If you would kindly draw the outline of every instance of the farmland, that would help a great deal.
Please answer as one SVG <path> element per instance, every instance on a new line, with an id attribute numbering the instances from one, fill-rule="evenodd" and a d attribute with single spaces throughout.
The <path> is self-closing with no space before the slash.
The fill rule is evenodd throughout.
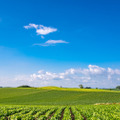
<path id="1" fill-rule="evenodd" d="M 85 119 L 90 120 L 119 120 L 120 118 L 120 105 L 101 105 L 97 106 L 93 105 L 88 105 L 70 106 L 35 106 L 21 106 L 18 105 L 14 106 L 0 106 L 0 111 L 1 111 L 0 115 L 0 119 L 3 120 L 87 120 Z"/>
<path id="2" fill-rule="evenodd" d="M 66 88 L 49 87 L 45 87 L 41 88 L 0 88 L 0 112 L 1 110 L 0 116 L 0 120 L 52 120 L 98 120 L 96 119 L 103 120 L 119 120 L 120 118 L 120 92 L 118 91 L 105 90 L 89 89 Z M 98 105 L 101 103 L 105 103 L 107 104 L 102 105 Z M 110 106 L 108 103 L 111 103 Z M 100 103 L 98 104 L 95 103 Z M 117 104 L 114 103 L 119 103 Z"/>
<path id="3" fill-rule="evenodd" d="M 102 90 L 90 89 L 70 89 L 49 87 L 44 87 L 46 88 L 1 88 L 0 91 L 0 104 L 11 105 L 82 105 L 100 103 L 116 103 L 120 102 L 120 92 L 118 91 Z"/>

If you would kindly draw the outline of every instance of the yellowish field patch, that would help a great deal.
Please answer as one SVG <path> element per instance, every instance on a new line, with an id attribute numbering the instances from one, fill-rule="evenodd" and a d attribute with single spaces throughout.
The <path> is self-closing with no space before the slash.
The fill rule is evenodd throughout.
<path id="1" fill-rule="evenodd" d="M 114 91 L 110 90 L 98 89 L 87 89 L 73 88 L 63 88 L 51 86 L 47 86 L 49 87 L 41 87 L 38 89 L 47 89 L 51 90 L 49 89 L 53 90 L 57 90 L 70 91 L 81 91 L 84 92 L 82 91 L 87 92 L 120 92 L 120 91 Z"/>

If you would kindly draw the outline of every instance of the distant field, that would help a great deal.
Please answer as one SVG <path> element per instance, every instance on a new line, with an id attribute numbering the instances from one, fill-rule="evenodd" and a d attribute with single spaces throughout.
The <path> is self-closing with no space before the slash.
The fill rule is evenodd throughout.
<path id="1" fill-rule="evenodd" d="M 51 87 L 46 87 L 42 88 L 0 88 L 0 104 L 21 105 L 83 105 L 87 104 L 104 103 L 120 103 L 120 92 L 118 91 L 103 90 L 89 89 L 75 89 Z"/>

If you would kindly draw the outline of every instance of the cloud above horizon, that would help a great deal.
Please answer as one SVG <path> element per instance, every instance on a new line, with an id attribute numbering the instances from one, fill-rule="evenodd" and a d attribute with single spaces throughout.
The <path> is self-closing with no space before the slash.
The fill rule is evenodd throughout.
<path id="1" fill-rule="evenodd" d="M 83 84 L 84 86 L 97 87 L 105 88 L 116 87 L 120 82 L 120 69 L 105 68 L 94 65 L 88 65 L 88 68 L 80 68 L 78 69 L 72 68 L 59 73 L 46 71 L 42 70 L 40 70 L 36 73 L 32 74 L 28 77 L 20 77 L 20 76 L 16 78 L 17 79 L 15 80 L 20 82 L 21 80 L 29 83 L 29 85 L 38 86 L 47 86 L 51 85 L 67 87 L 78 87 L 79 84 Z"/>
<path id="2" fill-rule="evenodd" d="M 39 43 L 41 44 L 37 43 L 32 45 L 45 46 L 55 46 L 57 44 L 65 43 L 64 44 L 70 43 L 62 40 L 49 40 L 44 43 Z"/>

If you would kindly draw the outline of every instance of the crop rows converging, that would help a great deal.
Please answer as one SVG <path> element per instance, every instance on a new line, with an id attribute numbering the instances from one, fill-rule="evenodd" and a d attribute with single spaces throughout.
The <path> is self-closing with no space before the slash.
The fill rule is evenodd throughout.
<path id="1" fill-rule="evenodd" d="M 16 106 L 8 106 L 4 105 L 6 106 L 0 106 L 0 120 L 120 120 L 120 105 L 90 105 L 72 106 Z"/>

